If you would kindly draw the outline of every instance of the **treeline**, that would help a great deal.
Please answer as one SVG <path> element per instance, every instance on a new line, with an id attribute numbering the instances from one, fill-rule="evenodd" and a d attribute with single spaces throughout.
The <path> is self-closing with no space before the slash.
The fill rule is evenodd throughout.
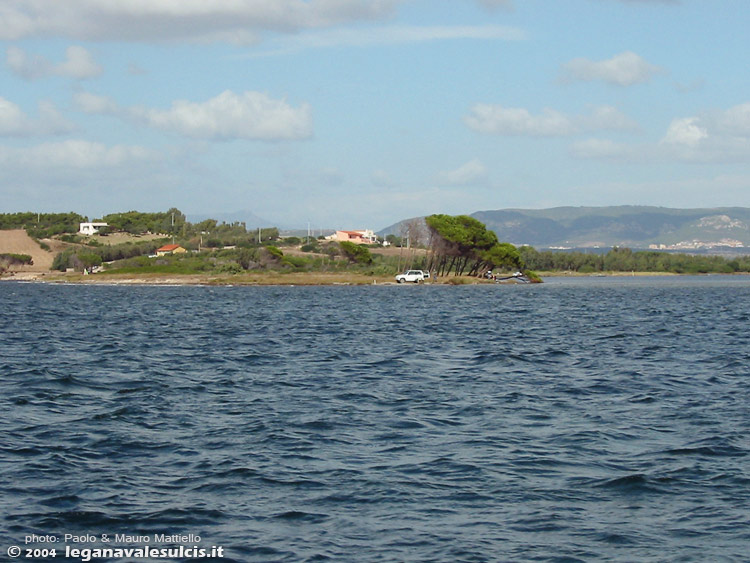
<path id="1" fill-rule="evenodd" d="M 244 222 L 225 223 L 210 219 L 195 223 L 190 223 L 179 209 L 172 208 L 167 211 L 151 213 L 135 211 L 108 214 L 95 222 L 106 222 L 109 226 L 100 230 L 100 234 L 105 235 L 114 232 L 124 232 L 134 235 L 151 233 L 179 237 L 184 244 L 190 244 L 194 242 L 195 246 L 218 247 L 256 241 L 271 241 L 279 238 L 278 228 L 268 228 L 248 230 Z M 25 229 L 32 238 L 40 239 L 63 235 L 62 239 L 73 243 L 82 240 L 75 236 L 80 227 L 80 223 L 89 221 L 86 217 L 76 213 L 43 213 L 23 212 L 19 213 L 0 214 L 0 230 Z"/>
<path id="2" fill-rule="evenodd" d="M 154 253 L 156 249 L 163 245 L 163 240 L 147 241 L 134 243 L 130 242 L 116 245 L 72 246 L 57 254 L 53 260 L 52 269 L 64 271 L 70 268 L 77 270 L 98 266 L 105 262 L 111 262 L 141 256 L 147 256 Z"/>
<path id="3" fill-rule="evenodd" d="M 520 269 L 522 265 L 521 257 L 516 247 L 508 243 L 501 243 L 494 232 L 487 229 L 484 224 L 472 217 L 466 215 L 452 216 L 441 214 L 435 214 L 425 218 L 429 233 L 430 260 L 427 268 L 440 276 L 451 274 L 459 275 L 483 275 L 487 270 L 502 269 Z"/>
<path id="4" fill-rule="evenodd" d="M 70 269 L 80 271 L 102 265 L 111 270 L 165 271 L 165 267 L 175 272 L 233 272 L 237 273 L 247 270 L 277 267 L 284 269 L 310 269 L 314 265 L 340 268 L 372 265 L 379 257 L 373 256 L 367 248 L 347 242 L 343 243 L 314 241 L 306 250 L 322 256 L 297 256 L 287 255 L 278 247 L 270 244 L 245 241 L 236 246 L 212 247 L 203 246 L 199 253 L 195 248 L 192 252 L 171 256 L 154 257 L 157 249 L 164 244 L 165 239 L 149 241 L 131 242 L 114 245 L 91 244 L 70 246 L 55 256 L 51 269 L 63 271 Z"/>
<path id="5" fill-rule="evenodd" d="M 142 255 L 118 261 L 112 264 L 105 264 L 105 272 L 118 273 L 158 273 L 191 274 L 205 273 L 220 274 L 236 274 L 254 270 L 293 271 L 359 271 L 377 274 L 390 274 L 393 268 L 391 263 L 393 259 L 371 254 L 367 248 L 352 245 L 356 250 L 347 246 L 347 243 L 333 243 L 322 244 L 307 256 L 286 254 L 279 247 L 267 244 L 232 248 L 211 249 L 192 253 L 164 256 L 153 258 Z M 84 249 L 83 253 L 71 255 L 69 266 L 78 269 L 98 264 L 89 253 L 89 249 Z"/>
<path id="6" fill-rule="evenodd" d="M 750 256 L 731 258 L 713 255 L 693 255 L 651 251 L 634 251 L 628 248 L 614 248 L 605 254 L 592 254 L 580 252 L 539 251 L 531 247 L 520 247 L 519 252 L 522 260 L 526 267 L 536 270 L 547 271 L 568 271 L 582 273 L 621 272 L 635 271 L 642 272 L 665 272 L 679 274 L 725 273 L 750 272 Z"/>
<path id="7" fill-rule="evenodd" d="M 50 237 L 68 233 L 76 233 L 79 229 L 79 222 L 86 222 L 86 218 L 74 212 L 64 213 L 44 213 L 23 212 L 19 213 L 12 213 L 0 214 L 0 230 L 21 229 L 25 229 L 30 236 L 37 239 Z"/>

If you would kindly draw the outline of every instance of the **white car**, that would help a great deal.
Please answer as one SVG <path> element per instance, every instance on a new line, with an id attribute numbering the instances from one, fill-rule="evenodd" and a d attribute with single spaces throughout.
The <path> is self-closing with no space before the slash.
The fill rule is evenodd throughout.
<path id="1" fill-rule="evenodd" d="M 423 271 L 419 270 L 409 270 L 405 272 L 396 276 L 395 280 L 399 283 L 410 282 L 419 283 L 424 281 L 425 275 Z"/>

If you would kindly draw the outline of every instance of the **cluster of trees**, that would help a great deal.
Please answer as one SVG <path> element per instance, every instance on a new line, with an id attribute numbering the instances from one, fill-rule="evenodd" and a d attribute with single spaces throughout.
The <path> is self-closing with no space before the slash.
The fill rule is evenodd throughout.
<path id="1" fill-rule="evenodd" d="M 521 247 L 519 251 L 524 264 L 531 269 L 546 271 L 570 271 L 582 273 L 592 273 L 617 271 L 666 272 L 684 274 L 719 273 L 750 272 L 750 256 L 744 256 L 733 258 L 711 255 L 692 255 L 650 251 L 634 251 L 628 248 L 614 248 L 605 254 L 594 254 L 578 252 L 538 251 L 532 247 Z"/>
<path id="2" fill-rule="evenodd" d="M 369 250 L 365 246 L 359 245 L 347 241 L 343 241 L 338 243 L 342 253 L 350 262 L 361 264 L 371 264 L 373 261 L 373 257 Z"/>
<path id="3" fill-rule="evenodd" d="M 71 246 L 56 255 L 53 261 L 52 269 L 63 271 L 69 268 L 80 270 L 100 265 L 105 262 L 112 262 L 142 256 L 147 256 L 155 253 L 156 249 L 163 245 L 163 240 L 157 241 L 130 242 L 116 245 L 76 246 Z"/>
<path id="4" fill-rule="evenodd" d="M 167 212 L 147 213 L 135 211 L 109 214 L 102 217 L 101 221 L 108 223 L 110 231 L 117 231 L 126 232 L 132 234 L 155 233 L 175 234 L 180 232 L 187 223 L 185 215 L 176 208 L 171 208 Z"/>
<path id="5" fill-rule="evenodd" d="M 452 216 L 441 214 L 427 216 L 425 220 L 429 233 L 430 257 L 427 268 L 441 276 L 453 273 L 457 275 L 481 275 L 488 270 L 501 269 L 521 269 L 522 259 L 516 247 L 508 243 L 500 243 L 493 231 L 488 230 L 484 224 L 472 217 L 465 215 Z"/>
<path id="6" fill-rule="evenodd" d="M 72 269 L 80 271 L 104 264 L 107 270 L 125 272 L 150 272 L 195 273 L 203 272 L 234 273 L 257 269 L 307 270 L 324 269 L 337 269 L 372 265 L 376 258 L 364 247 L 349 243 L 327 243 L 321 246 L 317 240 L 313 249 L 317 256 L 305 257 L 287 255 L 277 246 L 246 241 L 235 247 L 210 248 L 204 245 L 201 252 L 153 258 L 156 249 L 165 242 L 162 240 L 131 242 L 114 245 L 71 245 L 55 257 L 52 268 L 61 271 Z"/>
<path id="7" fill-rule="evenodd" d="M 183 245 L 187 248 L 194 249 L 206 247 L 211 248 L 218 248 L 229 245 L 248 245 L 255 242 L 272 241 L 279 239 L 279 232 L 277 228 L 265 228 L 257 230 L 248 230 L 244 222 L 220 223 L 216 220 L 209 219 L 196 223 L 190 223 L 179 209 L 172 208 L 165 212 L 147 213 L 135 211 L 110 214 L 102 217 L 102 221 L 108 223 L 110 231 L 119 231 L 137 235 L 146 233 L 163 234 L 180 238 Z"/>
<path id="8" fill-rule="evenodd" d="M 39 239 L 69 233 L 75 233 L 79 231 L 79 222 L 85 222 L 86 218 L 76 213 L 71 212 L 67 213 L 43 213 L 22 212 L 18 213 L 12 213 L 0 214 L 0 230 L 17 229 L 25 229 L 31 237 Z"/>

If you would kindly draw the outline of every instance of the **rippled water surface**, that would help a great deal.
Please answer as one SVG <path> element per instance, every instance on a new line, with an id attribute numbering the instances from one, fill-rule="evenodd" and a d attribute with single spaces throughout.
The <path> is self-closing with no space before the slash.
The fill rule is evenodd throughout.
<path id="1" fill-rule="evenodd" d="M 468 561 L 747 561 L 750 538 L 750 279 L 742 277 L 554 279 L 538 286 L 197 287 L 104 287 L 0 283 L 0 404 L 0 534 L 2 553 L 29 533 L 198 534 L 203 544 L 224 546 L 229 561 Z"/>

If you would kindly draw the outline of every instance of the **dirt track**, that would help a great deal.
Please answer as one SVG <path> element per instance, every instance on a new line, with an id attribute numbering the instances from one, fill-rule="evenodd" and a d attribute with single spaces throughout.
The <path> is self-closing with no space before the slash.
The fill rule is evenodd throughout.
<path id="1" fill-rule="evenodd" d="M 45 272 L 50 271 L 55 254 L 61 250 L 57 247 L 62 245 L 57 241 L 45 241 L 53 250 L 49 252 L 44 250 L 27 234 L 25 230 L 17 229 L 15 230 L 0 230 L 0 253 L 5 253 L 26 254 L 32 256 L 33 261 L 33 265 L 28 266 L 14 266 L 11 270 L 21 272 Z"/>

